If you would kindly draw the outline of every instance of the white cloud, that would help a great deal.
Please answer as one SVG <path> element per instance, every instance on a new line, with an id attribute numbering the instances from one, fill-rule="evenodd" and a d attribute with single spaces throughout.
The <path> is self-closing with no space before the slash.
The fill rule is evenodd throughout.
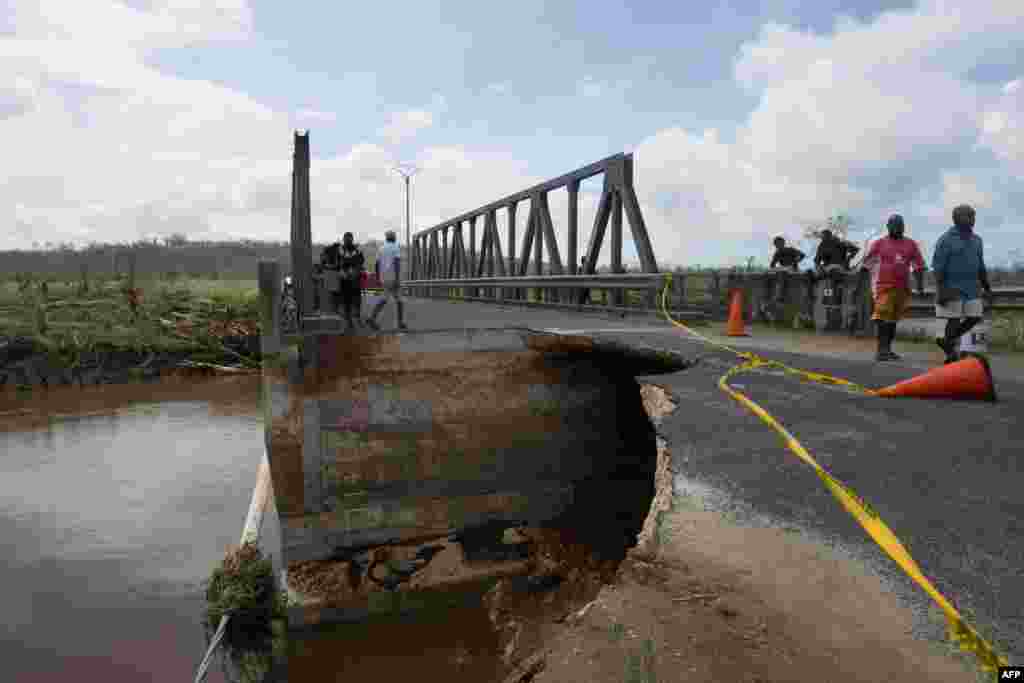
<path id="1" fill-rule="evenodd" d="M 734 65 L 736 82 L 760 99 L 730 141 L 712 131 L 697 134 L 677 129 L 660 130 L 636 149 L 637 187 L 649 208 L 656 251 L 671 258 L 709 250 L 707 233 L 757 240 L 775 233 L 794 235 L 801 225 L 840 211 L 864 216 L 866 222 L 883 221 L 887 212 L 917 213 L 942 219 L 934 229 L 944 228 L 950 206 L 967 201 L 982 207 L 1007 209 L 1002 198 L 960 165 L 980 141 L 1006 163 L 1021 163 L 1024 92 L 1014 83 L 999 89 L 975 84 L 966 78 L 971 69 L 992 58 L 985 49 L 1020 50 L 1024 45 L 1024 5 L 1011 1 L 973 5 L 969 13 L 950 2 L 923 2 L 917 10 L 883 14 L 871 24 L 842 19 L 831 34 L 817 35 L 774 24 L 764 27 L 757 39 L 741 47 Z M 936 212 L 936 200 L 949 207 Z"/>
<path id="2" fill-rule="evenodd" d="M 977 209 L 986 209 L 993 206 L 993 197 L 991 193 L 983 189 L 975 178 L 965 173 L 948 171 L 943 173 L 942 182 L 942 206 L 951 207 L 964 203 L 972 205 Z"/>
<path id="3" fill-rule="evenodd" d="M 991 150 L 999 158 L 1009 164 L 1017 175 L 1024 173 L 1024 88 L 1020 88 L 1021 80 L 1008 82 L 1002 89 L 1002 96 L 992 103 L 982 115 L 982 132 L 980 143 Z"/>
<path id="4" fill-rule="evenodd" d="M 326 112 L 313 109 L 301 109 L 296 114 L 297 119 L 301 121 L 312 122 L 335 122 L 337 119 L 337 115 L 333 112 Z"/>
<path id="5" fill-rule="evenodd" d="M 430 111 L 419 109 L 392 114 L 389 123 L 379 132 L 390 144 L 398 144 L 413 137 L 421 131 L 433 125 L 434 121 L 433 115 Z"/>
<path id="6" fill-rule="evenodd" d="M 113 0 L 30 0 L 12 0 L 12 25 L 17 36 L 48 41 L 70 41 L 83 45 L 127 45 L 142 51 L 151 51 L 159 48 L 180 47 L 206 41 L 242 39 L 248 36 L 252 27 L 252 13 L 246 0 L 154 0 L 141 10 Z"/>
<path id="7" fill-rule="evenodd" d="M 832 33 L 819 35 L 771 25 L 737 53 L 735 82 L 759 99 L 738 128 L 692 131 L 670 127 L 647 136 L 636 146 L 636 185 L 656 253 L 667 264 L 734 260 L 749 241 L 763 256 L 773 233 L 796 239 L 803 224 L 841 210 L 880 223 L 890 212 L 904 213 L 915 232 L 925 220 L 944 228 L 951 206 L 967 200 L 989 212 L 1010 215 L 995 177 L 1024 173 L 1024 91 L 1019 80 L 1000 86 L 977 86 L 966 77 L 993 46 L 1024 47 L 1024 6 L 1008 0 L 973 6 L 969 17 L 950 3 L 928 1 L 916 10 L 885 14 L 869 24 L 843 20 Z M 15 0 L 14 35 L 0 38 L 0 222 L 11 227 L 0 240 L 0 248 L 40 241 L 127 239 L 157 233 L 287 239 L 289 217 L 292 126 L 334 120 L 334 113 L 314 109 L 278 111 L 223 85 L 165 74 L 146 61 L 152 48 L 190 46 L 206 40 L 242 40 L 250 33 L 251 13 L 245 2 L 135 2 L 136 10 L 115 2 Z M 336 156 L 323 157 L 314 132 L 311 182 L 314 237 L 320 241 L 349 228 L 364 238 L 404 224 L 403 184 L 392 170 L 396 145 L 434 126 L 449 104 L 438 94 L 425 106 L 393 114 L 381 129 L 381 143 L 367 142 Z M 427 227 L 539 182 L 520 160 L 467 147 L 425 147 L 414 161 L 421 169 L 412 182 L 413 213 L 417 228 Z M 588 188 L 581 194 L 580 251 L 590 233 L 597 196 Z M 554 192 L 550 202 L 564 260 L 566 193 Z M 584 78 L 577 85 L 577 94 L 602 97 L 625 85 Z M 968 155 L 986 153 L 1002 165 L 983 173 Z M 523 205 L 517 213 L 520 240 L 528 208 Z M 487 91 L 507 92 L 508 84 L 495 82 Z M 498 217 L 505 242 L 504 213 Z"/>
<path id="8" fill-rule="evenodd" d="M 509 89 L 509 83 L 500 82 L 498 83 L 493 83 L 486 86 L 485 91 L 490 93 L 499 95 L 507 93 Z"/>
<path id="9" fill-rule="evenodd" d="M 13 5 L 14 36 L 0 37 L 0 117 L 0 144 L 5 150 L 0 194 L 9 208 L 21 201 L 22 209 L 7 209 L 23 236 L 19 243 L 84 239 L 132 239 L 158 225 L 170 230 L 216 222 L 221 214 L 243 211 L 249 200 L 238 189 L 239 180 L 273 159 L 288 159 L 288 118 L 240 93 L 209 82 L 177 78 L 158 71 L 147 63 L 146 54 L 153 48 L 244 37 L 251 13 L 243 2 L 159 2 L 142 11 L 118 3 L 88 0 L 72 3 L 18 0 Z M 270 223 L 266 216 L 254 215 L 249 224 Z"/>
<path id="10" fill-rule="evenodd" d="M 599 97 L 606 91 L 607 86 L 604 84 L 595 80 L 592 76 L 585 76 L 577 85 L 578 92 L 581 96 L 594 98 Z"/>

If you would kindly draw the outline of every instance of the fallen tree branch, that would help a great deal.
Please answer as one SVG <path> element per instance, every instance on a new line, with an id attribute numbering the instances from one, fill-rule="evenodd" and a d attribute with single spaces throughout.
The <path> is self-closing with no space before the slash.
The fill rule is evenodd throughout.
<path id="1" fill-rule="evenodd" d="M 673 598 L 672 599 L 673 602 L 687 602 L 696 600 L 713 598 L 717 598 L 719 596 L 716 594 L 712 594 L 708 593 L 706 594 L 695 594 L 683 597 Z"/>
<path id="2" fill-rule="evenodd" d="M 197 361 L 190 361 L 186 360 L 178 363 L 177 367 L 200 368 L 207 368 L 222 372 L 233 374 L 252 374 L 258 371 L 254 369 L 233 367 Z"/>

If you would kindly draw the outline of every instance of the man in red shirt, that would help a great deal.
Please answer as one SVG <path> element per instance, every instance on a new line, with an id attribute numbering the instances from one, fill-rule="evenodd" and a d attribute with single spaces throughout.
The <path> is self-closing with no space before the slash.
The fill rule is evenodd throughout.
<path id="1" fill-rule="evenodd" d="M 861 268 L 871 273 L 874 298 L 874 312 L 872 318 L 876 321 L 878 332 L 878 350 L 876 359 L 881 362 L 901 359 L 891 349 L 898 322 L 905 313 L 910 301 L 909 270 L 913 266 L 918 292 L 923 294 L 923 280 L 925 263 L 916 242 L 904 237 L 904 221 L 901 215 L 894 214 L 887 221 L 888 236 L 873 242 Z"/>

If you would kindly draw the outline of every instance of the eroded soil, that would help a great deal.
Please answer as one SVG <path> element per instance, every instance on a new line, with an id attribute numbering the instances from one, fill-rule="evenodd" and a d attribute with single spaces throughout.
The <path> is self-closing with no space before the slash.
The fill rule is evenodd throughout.
<path id="1" fill-rule="evenodd" d="M 599 589 L 597 596 L 559 623 L 538 623 L 544 636 L 519 648 L 514 670 L 505 682 L 561 683 L 568 681 L 607 683 L 627 681 L 868 682 L 907 680 L 958 682 L 979 680 L 971 659 L 951 656 L 941 647 L 912 638 L 910 613 L 871 575 L 832 557 L 820 547 L 787 531 L 731 526 L 714 513 L 671 510 L 664 479 L 672 483 L 664 444 L 660 442 L 658 494 L 639 543 L 621 564 L 613 581 Z M 645 404 L 656 423 L 672 407 L 667 395 L 656 387 L 644 387 Z"/>

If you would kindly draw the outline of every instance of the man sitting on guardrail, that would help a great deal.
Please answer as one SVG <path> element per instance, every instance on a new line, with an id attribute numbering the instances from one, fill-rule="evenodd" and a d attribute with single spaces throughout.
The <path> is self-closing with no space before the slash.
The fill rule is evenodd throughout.
<path id="1" fill-rule="evenodd" d="M 983 302 L 979 295 L 979 281 L 987 297 L 992 295 L 983 256 L 983 242 L 973 231 L 976 216 L 974 209 L 968 205 L 960 205 L 951 212 L 954 224 L 937 242 L 933 258 L 933 267 L 936 283 L 936 317 L 947 320 L 944 338 L 935 340 L 946 355 L 946 364 L 958 360 L 957 343 L 961 336 L 972 329 L 982 319 L 984 312 Z"/>
<path id="2" fill-rule="evenodd" d="M 858 253 L 859 247 L 834 235 L 831 230 L 826 229 L 821 232 L 821 241 L 816 252 L 814 262 L 819 271 L 826 272 L 836 268 L 849 271 L 852 258 Z"/>
<path id="3" fill-rule="evenodd" d="M 400 248 L 396 241 L 396 233 L 390 230 L 385 233 L 385 243 L 381 246 L 376 263 L 376 273 L 383 290 L 383 295 L 366 321 L 369 326 L 375 330 L 380 329 L 376 321 L 377 316 L 389 299 L 395 303 L 397 314 L 397 327 L 401 330 L 408 330 L 404 322 L 404 307 L 400 294 Z"/>
<path id="4" fill-rule="evenodd" d="M 873 319 L 877 326 L 878 342 L 877 361 L 891 361 L 901 359 L 891 349 L 898 323 L 905 313 L 910 303 L 909 271 L 913 266 L 918 292 L 923 294 L 924 261 L 916 242 L 904 236 L 905 224 L 901 215 L 895 213 L 887 221 L 888 236 L 875 241 L 871 246 L 862 264 L 862 269 L 871 274 L 874 303 Z"/>
<path id="5" fill-rule="evenodd" d="M 578 296 L 579 296 L 579 305 L 587 305 L 591 303 L 591 293 L 589 287 L 580 289 Z M 585 268 L 586 261 L 586 257 L 582 257 L 580 260 L 580 264 L 578 272 L 581 275 L 586 274 Z"/>

